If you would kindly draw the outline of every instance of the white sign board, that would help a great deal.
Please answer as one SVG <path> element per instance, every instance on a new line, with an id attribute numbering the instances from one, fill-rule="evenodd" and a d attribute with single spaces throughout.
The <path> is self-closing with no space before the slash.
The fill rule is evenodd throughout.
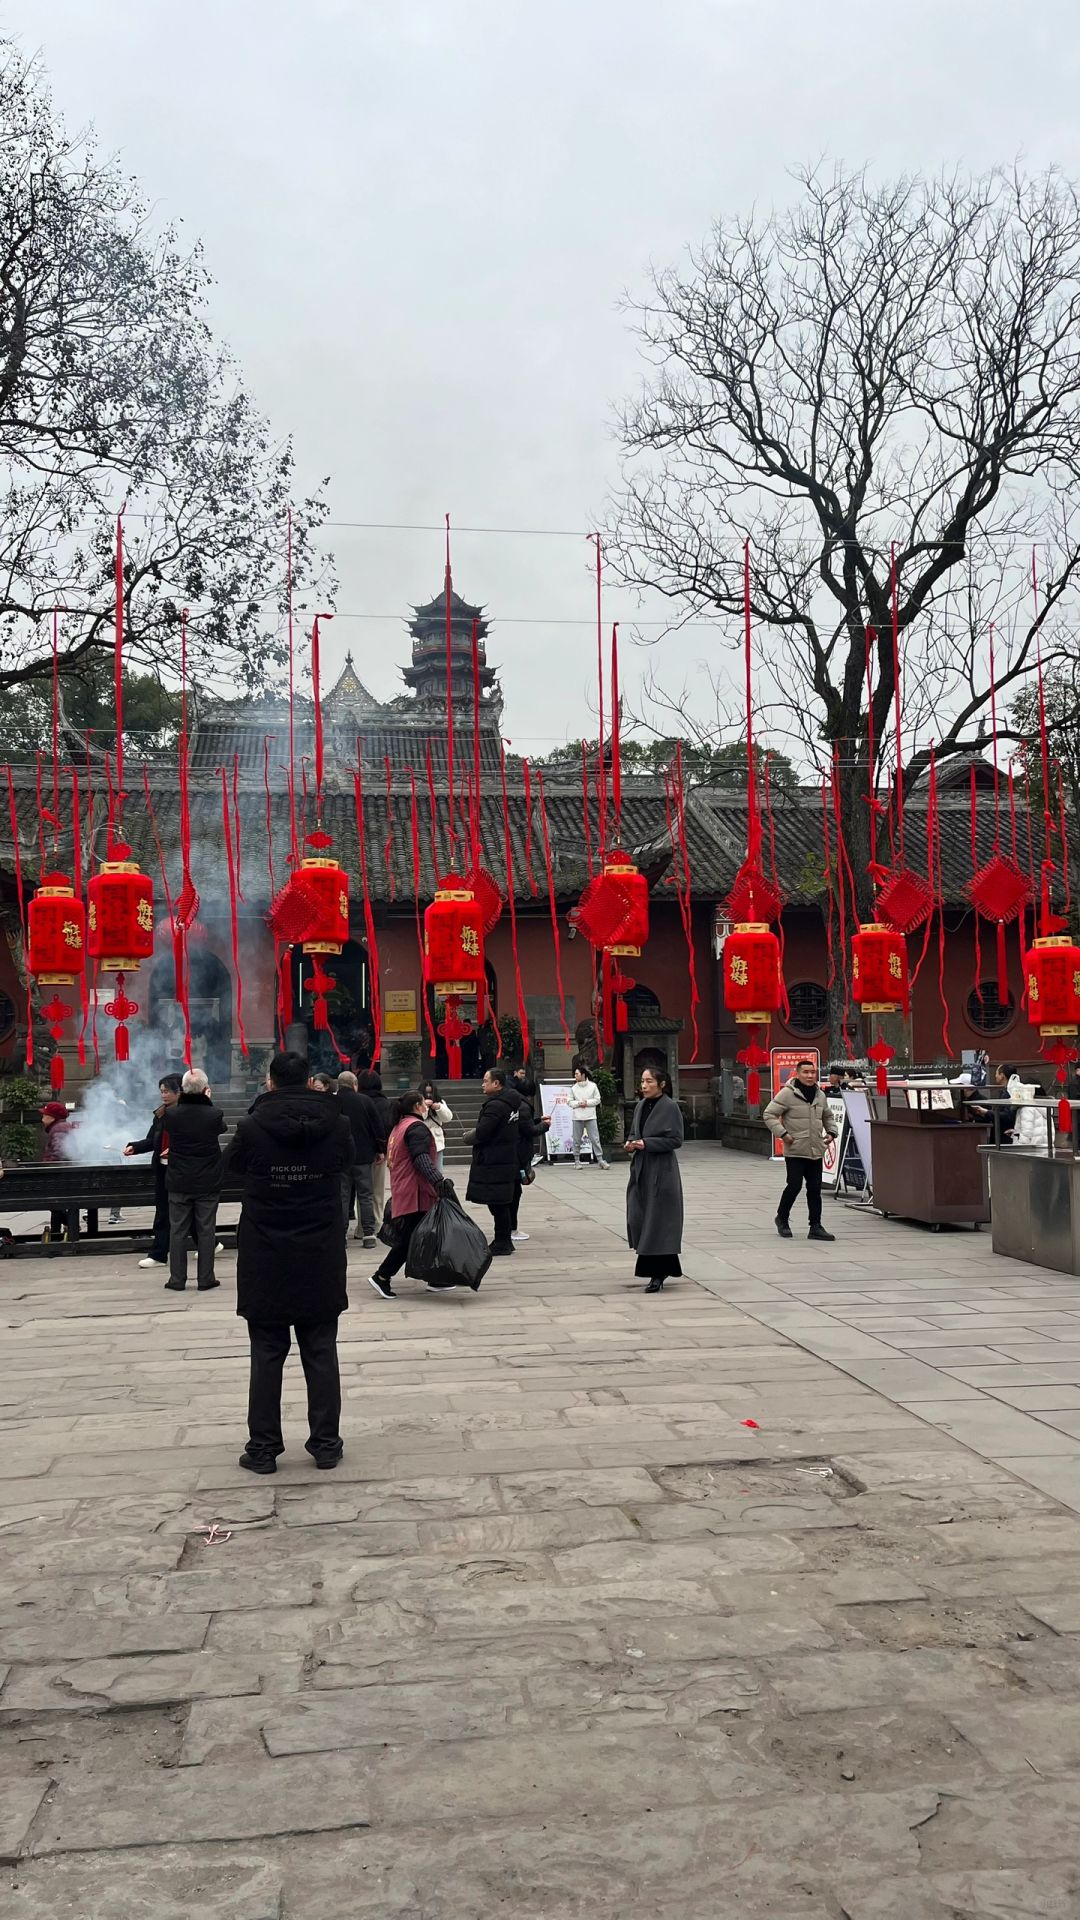
<path id="1" fill-rule="evenodd" d="M 571 1158 L 573 1153 L 573 1139 L 571 1097 L 571 1090 L 568 1084 L 544 1083 L 539 1087 L 543 1114 L 550 1119 L 551 1124 L 546 1136 L 546 1146 L 549 1160 L 563 1160 Z M 587 1139 L 583 1139 L 582 1148 L 592 1158 Z"/>
<path id="2" fill-rule="evenodd" d="M 823 1159 L 822 1184 L 825 1189 L 836 1188 L 847 1138 L 848 1124 L 846 1102 L 843 1095 L 826 1095 L 827 1107 L 837 1128 L 836 1139 L 827 1140 Z"/>
<path id="3" fill-rule="evenodd" d="M 871 1117 L 868 1092 L 862 1089 L 852 1089 L 847 1093 L 845 1101 L 848 1120 L 866 1175 L 868 1185 L 872 1189 L 871 1132 Z"/>

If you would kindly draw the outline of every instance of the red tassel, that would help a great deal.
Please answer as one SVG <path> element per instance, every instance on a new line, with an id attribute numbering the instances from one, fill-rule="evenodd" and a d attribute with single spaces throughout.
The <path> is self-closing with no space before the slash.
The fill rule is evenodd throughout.
<path id="1" fill-rule="evenodd" d="M 879 1096 L 886 1096 L 888 1092 L 888 1070 L 886 1064 L 880 1063 L 876 1070 L 876 1090 Z"/>
<path id="2" fill-rule="evenodd" d="M 628 1011 L 625 1001 L 620 997 L 616 1002 L 615 1015 L 616 1013 L 615 1024 L 616 1032 L 621 1034 L 628 1032 Z"/>
<path id="3" fill-rule="evenodd" d="M 999 1003 L 1003 1006 L 1008 1004 L 1008 969 L 1005 921 L 998 921 L 996 927 L 996 955 L 997 989 Z"/>
<path id="4" fill-rule="evenodd" d="M 757 1106 L 760 1102 L 761 1094 L 760 1075 L 757 1068 L 749 1068 L 746 1085 L 748 1106 Z"/>
<path id="5" fill-rule="evenodd" d="M 58 1049 L 53 1055 L 50 1066 L 50 1084 L 53 1091 L 58 1093 L 63 1090 L 65 1083 L 65 1063 L 61 1053 Z"/>
<path id="6" fill-rule="evenodd" d="M 126 1062 L 129 1058 L 129 1029 L 123 1024 L 116 1026 L 115 1035 L 115 1057 L 118 1062 Z"/>
<path id="7" fill-rule="evenodd" d="M 323 1031 L 329 1031 L 329 1019 L 327 1003 L 323 996 L 319 994 L 314 1003 L 314 1019 L 313 1023 L 316 1030 Z"/>
<path id="8" fill-rule="evenodd" d="M 1071 1134 L 1072 1126 L 1072 1109 L 1068 1097 L 1062 1096 L 1059 1102 L 1057 1113 L 1057 1126 L 1060 1131 L 1067 1134 Z"/>

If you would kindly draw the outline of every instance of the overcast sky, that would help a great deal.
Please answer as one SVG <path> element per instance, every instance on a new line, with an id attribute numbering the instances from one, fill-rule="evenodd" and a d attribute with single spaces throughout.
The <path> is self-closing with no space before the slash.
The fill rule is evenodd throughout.
<path id="1" fill-rule="evenodd" d="M 212 324 L 240 357 L 250 387 L 278 430 L 293 430 L 304 479 L 330 474 L 333 522 L 439 523 L 446 509 L 461 527 L 567 529 L 571 536 L 456 534 L 455 585 L 488 606 L 494 625 L 489 656 L 503 668 L 508 736 L 527 753 L 588 728 L 592 602 L 585 537 L 618 471 L 612 411 L 641 375 L 620 297 L 705 234 L 712 218 L 789 198 L 788 167 L 824 156 L 891 172 L 1022 159 L 1080 174 L 1080 27 L 1065 0 L 899 0 L 887 11 L 852 0 L 334 0 L 93 0 L 7 0 L 4 25 L 46 58 L 58 106 L 72 126 L 94 121 L 103 146 L 117 150 L 162 215 L 202 238 L 215 279 Z M 332 667 L 350 645 L 362 678 L 382 698 L 399 689 L 394 668 L 407 656 L 400 614 L 441 586 L 441 539 L 436 532 L 370 532 L 337 525 L 331 536 L 341 571 L 340 615 L 326 635 Z M 654 662 L 676 689 L 719 644 L 707 628 L 666 640 Z M 606 613 L 631 621 L 637 603 L 612 590 Z M 631 684 L 643 669 L 636 655 L 624 663 Z"/>

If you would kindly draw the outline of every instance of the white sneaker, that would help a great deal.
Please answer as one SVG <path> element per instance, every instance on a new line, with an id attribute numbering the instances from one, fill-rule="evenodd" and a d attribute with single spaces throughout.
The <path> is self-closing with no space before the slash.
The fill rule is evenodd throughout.
<path id="1" fill-rule="evenodd" d="M 516 1231 L 511 1234 L 511 1240 L 514 1242 L 522 1242 L 530 1240 L 530 1236 L 527 1232 L 521 1231 Z"/>
<path id="2" fill-rule="evenodd" d="M 597 1163 L 600 1170 L 610 1170 L 610 1163 L 605 1160 L 602 1160 Z"/>
<path id="3" fill-rule="evenodd" d="M 139 1260 L 138 1265 L 139 1269 L 148 1270 L 158 1268 L 169 1264 L 165 1261 L 160 1261 L 152 1257 L 148 1256 Z"/>
<path id="4" fill-rule="evenodd" d="M 542 1156 L 538 1154 L 533 1157 L 531 1161 L 531 1166 L 534 1168 L 542 1164 Z"/>
<path id="5" fill-rule="evenodd" d="M 216 1255 L 222 1254 L 225 1250 L 223 1243 L 217 1242 L 214 1250 Z"/>

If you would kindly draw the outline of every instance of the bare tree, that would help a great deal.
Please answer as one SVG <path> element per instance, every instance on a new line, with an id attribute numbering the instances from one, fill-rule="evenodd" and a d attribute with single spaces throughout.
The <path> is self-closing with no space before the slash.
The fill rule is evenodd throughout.
<path id="1" fill-rule="evenodd" d="M 661 592 L 689 612 L 713 610 L 730 621 L 732 645 L 741 637 L 743 539 L 751 540 L 758 693 L 770 732 L 798 741 L 802 758 L 824 767 L 838 747 L 844 827 L 865 910 L 870 905 L 867 759 L 872 725 L 876 782 L 894 749 L 893 608 L 903 664 L 902 752 L 906 787 L 924 770 L 932 740 L 944 758 L 981 740 L 989 691 L 987 635 L 991 620 L 999 627 L 998 679 L 1005 698 L 1033 667 L 1038 629 L 1047 660 L 1063 649 L 1080 559 L 1080 520 L 1072 500 L 1080 467 L 1080 196 L 1057 172 L 1033 180 L 996 171 L 978 180 L 907 178 L 875 188 L 864 173 L 801 173 L 802 198 L 787 213 L 721 222 L 686 267 L 657 274 L 651 298 L 631 309 L 657 370 L 621 417 L 627 469 L 612 521 L 612 555 L 624 581 Z M 867 700 L 867 628 L 871 629 L 873 701 Z M 1031 591 L 1032 546 L 1038 550 L 1038 612 Z"/>
<path id="2" fill-rule="evenodd" d="M 157 669 L 173 660 L 180 607 L 189 604 L 191 669 L 203 677 L 257 685 L 278 655 L 279 604 L 283 597 L 286 512 L 296 482 L 291 444 L 277 440 L 243 389 L 235 366 L 210 338 L 205 309 L 209 278 L 199 252 L 182 249 L 174 229 L 155 232 L 147 208 L 114 162 L 99 158 L 89 137 L 70 137 L 54 113 L 41 72 L 9 40 L 0 44 L 0 690 L 50 674 L 48 613 L 62 606 L 61 659 L 74 667 L 108 644 L 114 591 L 112 518 L 126 500 L 124 576 L 131 664 Z M 294 517 L 294 579 L 302 586 L 319 567 L 311 539 L 326 510 L 317 497 L 298 503 Z"/>

